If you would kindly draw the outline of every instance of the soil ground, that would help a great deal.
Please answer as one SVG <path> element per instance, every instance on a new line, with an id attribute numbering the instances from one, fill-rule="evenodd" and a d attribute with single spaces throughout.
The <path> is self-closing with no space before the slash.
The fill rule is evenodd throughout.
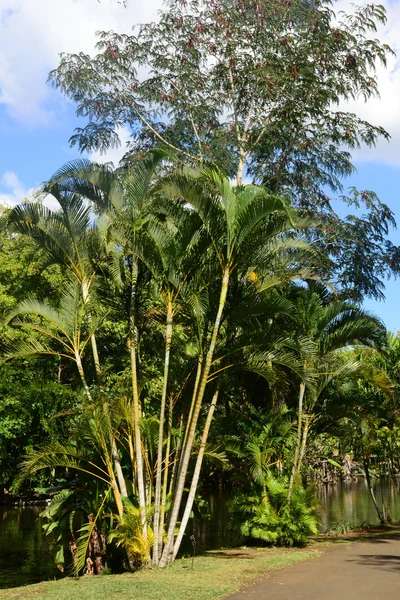
<path id="1" fill-rule="evenodd" d="M 400 596 L 400 532 L 388 535 L 380 535 L 368 539 L 333 545 L 326 548 L 322 554 L 313 560 L 299 563 L 271 573 L 257 582 L 230 596 L 225 600 L 398 600 Z"/>

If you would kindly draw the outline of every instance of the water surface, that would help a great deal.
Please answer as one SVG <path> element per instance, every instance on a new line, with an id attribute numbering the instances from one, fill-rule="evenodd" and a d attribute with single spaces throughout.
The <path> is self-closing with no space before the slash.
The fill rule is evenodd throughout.
<path id="1" fill-rule="evenodd" d="M 16 507 L 0 506 L 0 588 L 20 586 L 63 576 L 54 565 L 48 543 L 42 532 L 39 514 L 43 509 L 39 507 Z M 321 507 L 319 511 L 320 531 L 335 530 L 339 532 L 347 529 L 359 527 L 363 525 L 378 525 L 379 521 L 369 495 L 365 479 L 361 478 L 355 481 L 325 485 L 316 490 Z M 183 544 L 183 554 L 192 554 L 191 533 L 195 536 L 197 552 L 231 546 L 239 542 L 234 531 L 229 525 L 230 521 L 227 504 L 232 495 L 220 491 L 208 497 L 210 509 L 210 519 L 202 519 L 198 517 L 190 525 Z M 380 480 L 374 484 L 377 499 L 380 505 L 383 498 L 389 500 L 390 515 L 394 521 L 400 521 L 400 495 L 388 481 Z"/>
<path id="2" fill-rule="evenodd" d="M 54 563 L 46 540 L 42 532 L 39 514 L 45 507 L 24 507 L 0 506 L 0 588 L 19 586 L 51 579 L 60 574 Z"/>
<path id="3" fill-rule="evenodd" d="M 365 478 L 359 478 L 350 482 L 339 482 L 332 485 L 324 485 L 317 489 L 317 494 L 321 507 L 319 511 L 320 523 L 320 531 L 324 532 L 328 530 L 343 527 L 347 529 L 356 528 L 365 525 L 379 525 L 379 519 L 370 496 Z M 388 506 L 390 516 L 394 522 L 400 521 L 400 496 L 390 479 L 375 480 L 373 485 L 377 503 L 382 507 L 382 501 Z"/>

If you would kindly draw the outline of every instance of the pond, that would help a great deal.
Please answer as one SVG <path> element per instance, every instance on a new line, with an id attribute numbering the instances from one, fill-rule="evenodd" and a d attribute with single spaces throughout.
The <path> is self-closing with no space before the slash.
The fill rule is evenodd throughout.
<path id="1" fill-rule="evenodd" d="M 348 529 L 355 528 L 365 525 L 379 525 L 379 521 L 368 490 L 365 478 L 360 478 L 347 483 L 338 483 L 334 485 L 324 485 L 318 489 L 318 497 L 321 507 L 319 511 L 320 521 L 320 531 L 324 532 L 342 527 Z M 386 502 L 388 497 L 389 514 L 394 522 L 400 521 L 400 496 L 391 481 L 387 479 L 382 479 L 374 482 L 374 491 L 378 504 L 382 506 L 382 498 Z"/>
<path id="2" fill-rule="evenodd" d="M 39 517 L 42 507 L 18 507 L 0 506 L 0 589 L 29 584 L 62 576 L 53 563 L 47 542 L 42 533 Z M 319 510 L 320 522 L 320 531 L 324 532 L 330 529 L 340 531 L 360 526 L 364 524 L 377 525 L 379 521 L 369 495 L 365 480 L 361 478 L 354 481 L 323 486 L 317 490 L 321 506 Z M 196 519 L 188 533 L 196 536 L 197 552 L 233 545 L 238 541 L 229 525 L 229 514 L 227 508 L 227 502 L 231 497 L 222 491 L 209 497 L 211 519 L 207 520 Z M 378 502 L 389 491 L 390 511 L 393 521 L 400 521 L 400 496 L 392 486 L 388 487 L 388 481 L 376 481 L 374 487 Z M 191 553 L 192 548 L 188 534 L 183 549 L 184 553 Z"/>
<path id="3" fill-rule="evenodd" d="M 0 506 L 0 588 L 13 587 L 51 579 L 59 575 L 55 566 L 48 546 L 42 532 L 39 514 L 44 507 L 22 507 Z"/>

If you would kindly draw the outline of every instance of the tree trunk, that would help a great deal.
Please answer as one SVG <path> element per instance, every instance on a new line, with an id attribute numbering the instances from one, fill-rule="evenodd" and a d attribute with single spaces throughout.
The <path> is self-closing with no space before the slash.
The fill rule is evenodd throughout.
<path id="1" fill-rule="evenodd" d="M 369 458 L 366 456 L 364 459 L 364 468 L 367 484 L 371 499 L 373 503 L 379 519 L 381 523 L 382 524 L 386 523 L 385 522 L 384 516 L 378 506 L 372 486 L 370 475 L 369 466 Z"/>
<path id="2" fill-rule="evenodd" d="M 298 472 L 299 470 L 300 472 L 303 461 L 306 452 L 308 435 L 310 428 L 310 419 L 308 419 L 305 423 L 303 430 L 302 442 L 298 464 Z"/>
<path id="3" fill-rule="evenodd" d="M 94 402 L 93 401 L 91 395 L 85 376 L 82 363 L 81 358 L 79 351 L 75 350 L 75 361 L 77 365 L 77 367 L 83 386 L 86 395 L 90 403 Z"/>
<path id="4" fill-rule="evenodd" d="M 157 567 L 159 558 L 158 554 L 159 546 L 160 503 L 161 499 L 162 468 L 163 456 L 163 437 L 164 431 L 165 409 L 167 392 L 171 343 L 172 339 L 173 323 L 173 314 L 171 301 L 169 300 L 167 308 L 166 333 L 165 352 L 164 377 L 161 401 L 159 427 L 159 431 L 157 455 L 157 466 L 155 490 L 154 534 L 155 541 L 153 549 L 153 565 Z"/>
<path id="5" fill-rule="evenodd" d="M 123 505 L 121 497 L 120 490 L 117 483 L 108 452 L 106 444 L 104 442 L 103 446 L 103 450 L 106 454 L 105 458 L 108 472 L 112 488 L 114 493 L 114 497 L 119 515 L 122 516 L 123 512 Z M 80 377 L 86 394 L 90 403 L 92 403 L 92 399 L 90 391 L 88 386 L 86 380 L 80 355 L 78 351 L 75 351 L 75 359 Z"/>
<path id="6" fill-rule="evenodd" d="M 161 503 L 160 510 L 160 518 L 158 540 L 156 538 L 155 543 L 158 543 L 158 554 L 160 555 L 162 551 L 163 539 L 164 526 L 165 514 L 166 502 L 168 483 L 169 465 L 171 444 L 172 428 L 173 405 L 173 401 L 171 398 L 169 407 L 168 424 L 168 432 L 167 445 L 165 457 L 163 484 Z"/>
<path id="7" fill-rule="evenodd" d="M 290 504 L 292 495 L 295 478 L 297 471 L 300 453 L 301 447 L 302 430 L 303 410 L 303 402 L 305 390 L 305 383 L 301 381 L 300 387 L 298 405 L 298 428 L 296 442 L 294 459 L 290 478 L 288 494 L 288 503 Z"/>
<path id="8" fill-rule="evenodd" d="M 180 461 L 181 455 L 182 437 L 180 434 L 176 447 L 175 452 L 175 456 L 172 469 L 171 478 L 169 485 L 169 491 L 170 495 L 173 492 L 175 483 L 176 473 L 178 469 L 178 462 Z M 183 430 L 183 413 L 180 419 L 180 430 Z"/>
<path id="9" fill-rule="evenodd" d="M 183 451 L 182 465 L 177 482 L 168 530 L 167 539 L 160 562 L 160 567 L 165 567 L 168 563 L 173 550 L 174 538 L 174 533 L 179 513 L 185 482 L 189 461 L 194 440 L 197 422 L 205 391 L 216 345 L 219 330 L 226 301 L 228 291 L 230 274 L 229 267 L 225 267 L 223 275 L 219 303 L 219 305 L 209 346 L 204 367 L 200 381 L 196 402 L 194 408 L 186 445 Z"/>
<path id="10" fill-rule="evenodd" d="M 103 399 L 103 409 L 109 423 L 111 433 L 110 436 L 110 440 L 114 465 L 117 476 L 119 488 L 122 496 L 127 497 L 128 495 L 125 481 L 119 457 L 115 439 L 112 430 L 111 420 L 109 415 L 108 404 L 104 387 L 100 362 L 96 338 L 94 333 L 90 337 L 96 374 L 101 395 Z M 88 284 L 84 281 L 82 283 L 82 296 L 84 304 L 88 303 L 89 295 Z M 90 323 L 90 313 L 88 316 Z"/>
<path id="11" fill-rule="evenodd" d="M 241 150 L 240 155 L 238 167 L 236 178 L 236 184 L 237 186 L 241 186 L 242 184 L 244 168 L 246 161 L 246 154 L 242 151 Z"/>
<path id="12" fill-rule="evenodd" d="M 99 386 L 103 400 L 103 410 L 106 417 L 107 417 L 110 429 L 110 440 L 113 460 L 118 482 L 119 488 L 122 496 L 127 497 L 128 495 L 125 480 L 122 469 L 115 438 L 112 432 L 112 425 L 109 413 L 109 405 L 107 400 L 102 378 L 102 374 L 100 364 L 96 338 L 94 333 L 91 337 L 91 341 L 94 360 Z"/>
<path id="13" fill-rule="evenodd" d="M 182 451 L 179 460 L 178 473 L 180 473 L 182 464 L 182 458 L 184 454 L 185 449 L 188 435 L 190 429 L 194 408 L 196 401 L 198 388 L 200 380 L 202 370 L 202 366 L 203 362 L 202 354 L 200 354 L 198 361 L 196 376 L 192 397 L 191 402 L 190 408 L 184 434 L 184 437 L 182 445 Z"/>
<path id="14" fill-rule="evenodd" d="M 138 390 L 136 343 L 135 303 L 136 293 L 136 286 L 138 270 L 138 258 L 133 255 L 131 269 L 131 295 L 130 310 L 129 331 L 130 351 L 131 369 L 132 387 L 133 409 L 134 431 L 136 461 L 137 475 L 137 482 L 139 505 L 143 537 L 146 537 L 147 533 L 146 508 L 146 501 L 144 481 L 143 464 L 142 448 L 140 426 L 140 402 Z"/>
<path id="15" fill-rule="evenodd" d="M 179 550 L 187 525 L 192 510 L 200 474 L 207 440 L 216 404 L 218 399 L 219 389 L 219 384 L 212 399 L 201 440 L 199 452 L 197 458 L 192 480 L 184 512 L 177 537 L 174 546 L 172 559 L 174 561 Z"/>

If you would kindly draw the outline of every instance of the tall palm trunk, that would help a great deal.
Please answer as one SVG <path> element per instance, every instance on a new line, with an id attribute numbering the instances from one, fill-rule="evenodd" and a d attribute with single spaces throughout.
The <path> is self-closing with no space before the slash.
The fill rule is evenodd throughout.
<path id="1" fill-rule="evenodd" d="M 177 473 L 179 479 L 179 474 L 182 470 L 182 466 L 183 458 L 185 454 L 185 450 L 188 437 L 192 420 L 194 408 L 196 404 L 197 394 L 199 388 L 201 373 L 203 365 L 203 357 L 201 353 L 200 354 L 197 363 L 197 369 L 192 396 L 189 412 L 186 423 L 185 432 L 183 438 L 181 450 L 179 458 Z"/>
<path id="2" fill-rule="evenodd" d="M 171 397 L 169 406 L 168 423 L 168 430 L 167 445 L 166 449 L 164 469 L 163 484 L 161 501 L 160 512 L 159 526 L 158 541 L 156 537 L 155 541 L 158 545 L 158 554 L 160 555 L 162 550 L 165 514 L 169 471 L 169 465 L 171 446 L 172 428 L 173 406 L 173 401 Z"/>
<path id="3" fill-rule="evenodd" d="M 175 452 L 175 457 L 173 463 L 172 471 L 171 475 L 171 479 L 169 483 L 169 491 L 170 495 L 173 492 L 175 484 L 176 474 L 178 470 L 178 462 L 180 459 L 181 455 L 182 439 L 182 435 L 180 434 L 176 445 Z M 179 431 L 181 432 L 183 429 L 183 423 L 184 417 L 182 413 L 180 419 Z"/>
<path id="4" fill-rule="evenodd" d="M 146 509 L 146 501 L 144 480 L 142 448 L 140 426 L 140 402 L 138 388 L 137 366 L 136 343 L 135 303 L 138 271 L 138 258 L 132 255 L 131 272 L 131 298 L 130 307 L 129 330 L 131 370 L 133 410 L 135 448 L 137 475 L 137 483 L 140 514 L 143 534 L 144 538 L 147 534 Z"/>
<path id="5" fill-rule="evenodd" d="M 162 472 L 164 431 L 165 411 L 167 392 L 170 357 L 170 351 L 172 338 L 173 324 L 173 313 L 171 300 L 169 300 L 167 306 L 166 329 L 165 355 L 164 374 L 160 412 L 157 457 L 157 466 L 155 490 L 154 534 L 155 542 L 153 550 L 153 564 L 155 567 L 158 563 L 160 511 L 161 495 Z M 167 458 L 168 461 L 168 453 Z"/>
<path id="6" fill-rule="evenodd" d="M 292 467 L 289 485 L 288 496 L 288 503 L 292 502 L 291 501 L 294 483 L 295 478 L 297 473 L 301 447 L 302 431 L 303 409 L 303 402 L 305 390 L 305 383 L 301 381 L 300 387 L 298 405 L 298 423 L 296 443 L 295 449 L 295 453 Z"/>
<path id="7" fill-rule="evenodd" d="M 168 563 L 173 550 L 174 538 L 174 533 L 179 514 L 180 507 L 183 494 L 186 476 L 195 435 L 196 427 L 206 387 L 215 349 L 220 326 L 228 292 L 230 272 L 229 267 L 224 268 L 220 294 L 219 305 L 209 346 L 202 375 L 200 381 L 196 402 L 194 408 L 186 445 L 183 452 L 182 465 L 177 482 L 168 530 L 167 539 L 160 562 L 160 567 L 165 567 Z"/>
<path id="8" fill-rule="evenodd" d="M 183 439 L 181 451 L 179 459 L 178 468 L 178 478 L 181 471 L 183 458 L 185 451 L 186 446 L 192 420 L 193 413 L 196 402 L 198 389 L 200 381 L 202 370 L 203 359 L 202 358 L 202 354 L 200 354 L 198 360 L 197 370 L 195 382 L 188 416 Z"/>
<path id="9" fill-rule="evenodd" d="M 89 403 L 92 403 L 92 398 L 89 387 L 87 383 L 82 363 L 81 356 L 78 350 L 75 350 L 75 361 L 77 366 L 78 372 L 80 376 L 85 393 L 89 401 Z"/>
<path id="10" fill-rule="evenodd" d="M 126 484 L 122 469 L 117 447 L 115 437 L 112 432 L 111 419 L 109 413 L 109 405 L 107 400 L 103 383 L 96 338 L 94 333 L 91 338 L 92 349 L 98 382 L 103 399 L 103 410 L 109 422 L 110 428 L 110 440 L 114 465 L 117 476 L 118 483 L 121 494 L 124 498 L 128 496 Z"/>
<path id="11" fill-rule="evenodd" d="M 310 430 L 311 424 L 311 418 L 306 416 L 305 421 L 302 437 L 302 441 L 298 463 L 298 472 L 300 472 L 305 455 L 307 447 L 308 434 Z"/>
<path id="12" fill-rule="evenodd" d="M 181 522 L 178 534 L 174 546 L 172 559 L 174 561 L 179 550 L 192 510 L 196 492 L 200 474 L 209 432 L 219 393 L 219 387 L 218 385 L 213 397 L 208 413 L 201 440 L 199 452 L 197 458 L 189 493 L 184 513 Z"/>
<path id="13" fill-rule="evenodd" d="M 109 422 L 110 428 L 110 440 L 114 465 L 117 476 L 118 483 L 121 494 L 124 498 L 128 496 L 125 480 L 120 461 L 114 435 L 112 434 L 111 421 L 109 414 L 109 408 L 104 387 L 102 374 L 96 338 L 94 333 L 90 337 L 95 370 L 101 395 L 103 399 L 103 410 Z M 84 280 L 82 283 L 82 295 L 84 304 L 87 303 L 89 296 L 88 284 Z M 90 319 L 90 313 L 89 316 L 89 321 Z"/>

